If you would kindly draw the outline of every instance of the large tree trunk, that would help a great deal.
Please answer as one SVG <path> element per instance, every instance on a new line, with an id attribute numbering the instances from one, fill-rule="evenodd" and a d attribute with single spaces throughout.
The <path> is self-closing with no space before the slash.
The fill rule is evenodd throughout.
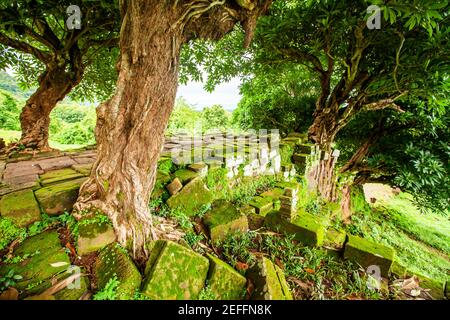
<path id="1" fill-rule="evenodd" d="M 22 135 L 19 144 L 23 145 L 27 148 L 43 150 L 49 150 L 48 140 L 49 136 L 50 114 L 58 102 L 64 99 L 65 97 L 79 81 L 77 80 L 73 81 L 63 68 L 53 68 L 49 67 L 41 76 L 39 80 L 39 87 L 35 93 L 31 96 L 22 110 L 20 117 L 22 131 Z"/>
<path id="2" fill-rule="evenodd" d="M 98 107 L 96 135 L 97 143 L 97 160 L 93 167 L 90 178 L 81 188 L 79 198 L 75 207 L 76 211 L 99 209 L 108 215 L 113 223 L 119 242 L 132 250 L 135 259 L 145 258 L 147 254 L 145 244 L 148 238 L 154 235 L 148 205 L 150 194 L 155 184 L 157 161 L 163 145 L 164 135 L 174 103 L 178 82 L 179 57 L 182 44 L 193 38 L 199 37 L 217 40 L 230 31 L 238 20 L 252 24 L 257 16 L 268 6 L 269 0 L 262 7 L 256 6 L 259 10 L 244 10 L 233 1 L 217 1 L 211 2 L 187 1 L 123 0 L 121 9 L 123 18 L 120 43 L 121 53 L 119 64 L 120 70 L 115 95 L 108 101 Z M 233 16 L 226 16 L 231 12 Z"/>

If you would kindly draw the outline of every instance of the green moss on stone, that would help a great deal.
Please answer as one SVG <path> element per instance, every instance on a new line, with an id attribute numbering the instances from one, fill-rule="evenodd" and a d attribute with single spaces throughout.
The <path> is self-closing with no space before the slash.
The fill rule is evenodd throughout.
<path id="1" fill-rule="evenodd" d="M 146 272 L 146 276 L 143 287 L 142 293 L 151 299 L 160 300 L 194 300 L 198 298 L 199 294 L 204 287 L 208 272 L 209 262 L 206 258 L 185 247 L 170 241 L 164 241 L 160 240 L 152 246 L 156 252 L 153 256 L 147 263 Z"/>
<path id="2" fill-rule="evenodd" d="M 51 171 L 50 171 L 42 175 L 40 175 L 40 179 L 41 183 L 44 187 L 56 184 L 61 182 L 66 181 L 77 179 L 83 177 L 83 175 L 76 171 L 72 169 L 68 168 L 64 169 L 57 170 Z"/>
<path id="3" fill-rule="evenodd" d="M 285 281 L 284 277 L 279 277 L 274 265 L 268 258 L 262 257 L 252 268 L 247 271 L 247 277 L 251 280 L 253 284 L 255 289 L 252 295 L 251 299 L 256 300 L 287 300 L 292 298 L 292 295 L 286 296 L 284 291 L 288 288 L 287 284 L 281 284 L 280 278 Z"/>
<path id="4" fill-rule="evenodd" d="M 281 158 L 281 162 L 284 163 L 288 163 L 286 164 L 292 163 L 292 157 L 294 153 L 295 149 L 293 145 L 288 143 L 284 143 L 282 141 L 279 145 L 279 150 Z"/>
<path id="5" fill-rule="evenodd" d="M 182 184 L 184 185 L 191 181 L 195 178 L 199 176 L 199 174 L 191 170 L 185 169 L 180 169 L 175 172 L 174 175 L 175 178 L 179 178 Z"/>
<path id="6" fill-rule="evenodd" d="M 42 208 L 47 214 L 52 215 L 56 215 L 71 211 L 78 197 L 79 189 L 81 185 L 87 178 L 82 178 L 80 179 L 74 180 L 50 186 L 40 189 L 35 192 L 36 197 Z"/>
<path id="7" fill-rule="evenodd" d="M 273 210 L 273 201 L 272 201 L 268 198 L 264 198 L 259 196 L 255 196 L 248 204 L 251 206 L 255 208 L 257 214 L 264 216 L 268 213 Z"/>
<path id="8" fill-rule="evenodd" d="M 208 282 L 210 288 L 217 299 L 224 300 L 238 300 L 242 299 L 245 292 L 245 288 L 247 280 L 240 274 L 230 266 L 218 258 L 208 254 L 208 258 L 210 262 L 210 266 L 209 270 L 207 284 Z"/>
<path id="9" fill-rule="evenodd" d="M 25 190 L 16 192 L 3 196 L 0 200 L 0 213 L 3 217 L 8 218 L 15 223 L 18 227 L 25 227 L 41 219 L 39 207 L 32 190 Z"/>
<path id="10" fill-rule="evenodd" d="M 65 272 L 70 265 L 70 260 L 64 248 L 61 246 L 58 233 L 55 231 L 47 231 L 27 239 L 14 250 L 13 255 L 22 257 L 27 254 L 29 258 L 17 264 L 6 264 L 0 265 L 0 274 L 6 274 L 11 270 L 23 277 L 15 286 L 21 293 L 21 297 L 37 293 L 42 290 L 41 285 L 54 276 L 62 272 Z"/>
<path id="11" fill-rule="evenodd" d="M 327 230 L 325 239 L 324 244 L 325 245 L 334 248 L 339 248 L 337 249 L 343 248 L 344 244 L 346 240 L 346 233 L 335 229 L 331 228 Z"/>
<path id="12" fill-rule="evenodd" d="M 203 220 L 208 229 L 210 233 L 211 240 L 214 242 L 224 239 L 228 234 L 238 232 L 244 232 L 248 231 L 248 222 L 247 217 L 238 211 L 231 203 L 224 200 L 218 200 L 213 203 L 211 210 L 205 215 Z"/>
<path id="13" fill-rule="evenodd" d="M 87 223 L 83 223 L 82 219 L 79 224 L 78 229 L 77 251 L 79 255 L 84 255 L 93 252 L 95 252 L 116 241 L 116 237 L 114 231 L 110 224 L 106 222 Z"/>
<path id="14" fill-rule="evenodd" d="M 197 177 L 186 185 L 183 188 L 180 192 L 173 196 L 168 199 L 167 204 L 171 209 L 179 209 L 183 211 L 187 216 L 192 216 L 196 214 L 204 205 L 210 204 L 213 200 L 214 196 L 210 190 L 206 188 L 201 178 Z"/>
<path id="15" fill-rule="evenodd" d="M 294 239 L 306 245 L 313 246 L 321 246 L 324 241 L 324 226 L 319 223 L 315 220 L 314 216 L 307 214 L 302 214 L 297 217 L 294 221 L 290 222 L 284 219 L 280 216 L 279 212 L 272 212 L 266 216 L 264 226 L 269 229 L 275 231 L 294 235 Z"/>
<path id="16" fill-rule="evenodd" d="M 117 277 L 119 284 L 116 292 L 118 300 L 127 300 L 132 299 L 135 293 L 139 290 L 142 279 L 141 275 L 132 260 L 127 253 L 125 249 L 121 248 L 119 245 L 114 243 L 109 245 L 101 250 L 94 267 L 95 277 L 96 277 L 98 290 L 102 290 L 111 278 Z"/>
<path id="17" fill-rule="evenodd" d="M 88 276 L 81 276 L 77 281 L 79 285 L 79 287 L 74 285 L 76 283 L 72 283 L 73 288 L 67 288 L 67 287 L 56 293 L 54 295 L 55 300 L 67 300 L 71 301 L 75 300 L 79 300 L 83 294 L 89 290 L 89 281 L 87 277 Z"/>
<path id="18" fill-rule="evenodd" d="M 370 266 L 375 265 L 379 267 L 381 271 L 382 276 L 387 278 L 394 258 L 395 252 L 392 248 L 376 243 L 370 241 L 365 239 L 350 235 L 348 235 L 348 240 L 345 246 L 344 258 L 354 261 L 366 268 Z"/>
<path id="19" fill-rule="evenodd" d="M 172 172 L 175 168 L 175 166 L 171 158 L 169 157 L 161 157 L 158 162 L 158 170 L 166 174 L 168 174 Z"/>

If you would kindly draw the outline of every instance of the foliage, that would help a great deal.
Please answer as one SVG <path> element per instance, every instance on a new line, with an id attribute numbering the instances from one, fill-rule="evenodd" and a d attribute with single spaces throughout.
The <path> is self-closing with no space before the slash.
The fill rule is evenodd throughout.
<path id="1" fill-rule="evenodd" d="M 216 296 L 208 284 L 201 290 L 201 291 L 199 295 L 198 300 L 202 300 L 200 301 L 207 300 L 217 300 L 217 298 Z"/>
<path id="2" fill-rule="evenodd" d="M 55 67 L 55 60 L 60 66 L 65 65 L 73 81 L 83 78 L 78 88 L 72 93 L 72 97 L 83 101 L 107 98 L 112 92 L 117 74 L 114 66 L 118 56 L 118 51 L 115 47 L 119 29 L 119 13 L 117 1 L 112 2 L 80 0 L 72 1 L 37 1 L 19 0 L 12 2 L 8 0 L 2 0 L 0 4 L 0 46 L 2 54 L 0 69 L 12 68 L 17 74 L 20 83 L 23 88 L 35 87 L 38 83 L 38 75 L 43 74 L 44 70 Z M 69 30 L 65 27 L 67 18 L 66 12 L 69 5 L 78 5 L 82 11 L 82 30 Z"/>
<path id="3" fill-rule="evenodd" d="M 228 128 L 229 122 L 229 115 L 223 107 L 219 105 L 214 105 L 203 109 L 202 114 L 202 126 L 204 130 L 219 129 L 224 130 Z"/>
<path id="4" fill-rule="evenodd" d="M 109 280 L 103 289 L 98 292 L 93 296 L 93 300 L 116 300 L 117 296 L 117 289 L 120 284 L 120 283 L 117 278 L 117 276 L 113 276 L 115 277 L 109 279 Z"/>
<path id="5" fill-rule="evenodd" d="M 0 128 L 11 130 L 20 130 L 19 116 L 20 112 L 17 102 L 14 98 L 5 92 L 0 91 L 0 94 L 3 95 L 3 100 L 0 105 Z"/>
<path id="6" fill-rule="evenodd" d="M 2 276 L 0 276 L 0 293 L 9 288 L 9 287 L 13 287 L 15 286 L 17 281 L 22 279 L 23 277 L 20 275 L 14 274 L 14 270 L 12 268 L 8 273 Z"/>
<path id="7" fill-rule="evenodd" d="M 25 239 L 26 237 L 26 230 L 22 228 L 17 227 L 10 219 L 2 217 L 0 217 L 0 251 L 6 248 L 8 244 L 17 239 Z"/>

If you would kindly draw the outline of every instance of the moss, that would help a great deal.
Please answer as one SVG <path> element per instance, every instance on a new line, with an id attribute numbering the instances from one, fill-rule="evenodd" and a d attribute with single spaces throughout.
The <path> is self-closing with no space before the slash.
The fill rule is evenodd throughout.
<path id="1" fill-rule="evenodd" d="M 165 188 L 168 183 L 170 183 L 171 179 L 170 175 L 162 171 L 158 171 L 157 174 L 155 185 L 150 197 L 152 200 L 160 198 L 167 194 L 167 190 Z"/>
<path id="2" fill-rule="evenodd" d="M 89 281 L 87 277 L 86 276 L 82 276 L 79 280 L 79 287 L 72 288 L 67 288 L 67 287 L 56 293 L 54 295 L 55 300 L 79 300 L 85 292 L 89 290 Z"/>
<path id="3" fill-rule="evenodd" d="M 294 221 L 290 222 L 284 219 L 280 216 L 279 212 L 272 212 L 267 215 L 265 219 L 264 226 L 269 229 L 275 231 L 294 235 L 294 239 L 306 245 L 313 246 L 322 246 L 324 239 L 324 226 L 316 222 L 313 216 L 306 214 L 302 214 L 297 217 Z"/>
<path id="4" fill-rule="evenodd" d="M 308 144 L 299 144 L 297 148 L 299 153 L 302 154 L 310 155 L 314 153 L 315 149 L 315 146 L 316 145 L 307 143 Z"/>
<path id="5" fill-rule="evenodd" d="M 210 262 L 210 266 L 208 274 L 207 282 L 216 299 L 225 300 L 237 300 L 242 299 L 244 294 L 247 280 L 240 274 L 230 266 L 218 258 L 208 254 L 207 256 Z"/>
<path id="6" fill-rule="evenodd" d="M 168 199 L 167 204 L 171 209 L 179 209 L 183 211 L 187 216 L 192 216 L 196 214 L 203 206 L 211 203 L 214 197 L 210 190 L 206 188 L 201 178 L 197 177 L 186 185 L 180 192 L 173 196 Z"/>
<path id="7" fill-rule="evenodd" d="M 36 197 L 42 208 L 47 214 L 52 215 L 56 215 L 71 211 L 78 197 L 79 189 L 81 185 L 87 178 L 82 178 L 80 179 L 74 180 L 50 186 L 40 189 L 35 192 Z"/>
<path id="8" fill-rule="evenodd" d="M 424 289 L 429 289 L 428 293 L 432 296 L 432 298 L 437 300 L 441 300 L 445 299 L 445 288 L 446 284 L 445 282 L 434 279 L 432 279 L 423 275 L 419 274 L 415 273 L 417 274 L 413 274 L 419 279 L 419 286 Z"/>
<path id="9" fill-rule="evenodd" d="M 186 169 L 180 169 L 175 172 L 174 175 L 175 178 L 179 178 L 183 185 L 191 181 L 198 176 L 199 176 L 199 174 L 193 171 Z"/>
<path id="10" fill-rule="evenodd" d="M 214 202 L 212 207 L 210 211 L 204 216 L 204 222 L 208 229 L 210 233 L 211 240 L 214 242 L 224 239 L 228 234 L 240 231 L 240 232 L 244 232 L 248 231 L 248 221 L 246 216 L 241 213 L 230 203 L 224 200 L 219 200 Z"/>
<path id="11" fill-rule="evenodd" d="M 345 244 L 344 258 L 354 261 L 366 268 L 373 265 L 379 266 L 382 276 L 387 278 L 394 258 L 395 252 L 392 248 L 376 243 L 369 241 L 365 239 L 350 235 L 348 235 L 348 239 L 346 245 Z"/>
<path id="12" fill-rule="evenodd" d="M 269 212 L 273 210 L 273 203 L 270 199 L 261 197 L 259 196 L 255 196 L 248 204 L 251 206 L 255 208 L 257 214 L 261 215 L 262 216 L 266 216 Z"/>
<path id="13" fill-rule="evenodd" d="M 279 144 L 279 150 L 281 158 L 281 162 L 287 164 L 292 163 L 292 157 L 294 153 L 295 149 L 294 146 L 288 143 L 283 143 L 283 142 Z"/>
<path id="14" fill-rule="evenodd" d="M 119 300 L 128 300 L 132 298 L 139 289 L 141 284 L 142 279 L 141 275 L 126 251 L 117 244 L 111 244 L 101 250 L 94 267 L 94 270 L 98 289 L 101 290 L 105 287 L 110 279 L 117 277 L 120 284 L 118 285 L 116 293 Z"/>
<path id="15" fill-rule="evenodd" d="M 344 244 L 346 240 L 346 233 L 335 229 L 331 228 L 327 230 L 325 238 L 324 245 L 334 248 L 338 249 L 343 248 Z"/>
<path id="16" fill-rule="evenodd" d="M 67 168 L 65 169 L 50 171 L 42 175 L 40 175 L 40 181 L 41 183 L 44 187 L 52 185 L 60 182 L 77 179 L 83 177 L 83 175 L 73 169 Z"/>
<path id="17" fill-rule="evenodd" d="M 290 289 L 285 278 L 285 277 L 284 273 L 282 269 L 276 265 L 274 265 L 278 278 L 282 288 L 284 297 L 285 297 L 285 300 L 293 300 L 293 297 Z"/>
<path id="18" fill-rule="evenodd" d="M 209 266 L 209 260 L 191 250 L 173 242 L 160 240 L 152 247 L 157 251 L 147 263 L 146 272 L 146 278 L 144 282 L 142 293 L 149 298 L 157 300 L 193 300 L 197 299 L 205 284 Z"/>
<path id="19" fill-rule="evenodd" d="M 253 293 L 251 298 L 254 300 L 287 300 L 292 298 L 292 295 L 286 296 L 284 291 L 288 288 L 287 284 L 281 284 L 280 278 L 285 281 L 284 277 L 279 277 L 276 269 L 272 262 L 268 258 L 262 257 L 255 265 L 255 266 L 248 270 L 247 275 L 248 278 L 251 279 L 255 289 Z"/>
<path id="20" fill-rule="evenodd" d="M 2 197 L 0 201 L 0 212 L 2 216 L 8 218 L 15 223 L 18 227 L 24 227 L 29 225 L 41 219 L 40 215 L 40 211 L 39 207 L 32 190 L 26 190 L 22 191 L 11 193 Z"/>
<path id="21" fill-rule="evenodd" d="M 15 286 L 21 293 L 21 297 L 39 292 L 38 289 L 43 289 L 38 286 L 44 283 L 55 275 L 65 271 L 70 265 L 70 260 L 65 250 L 61 246 L 58 233 L 55 231 L 47 231 L 27 239 L 14 250 L 14 256 L 24 256 L 28 254 L 29 258 L 17 264 L 5 264 L 0 266 L 0 274 L 5 274 L 12 270 L 23 277 Z"/>
<path id="22" fill-rule="evenodd" d="M 89 176 L 91 172 L 93 165 L 94 164 L 76 164 L 78 165 L 73 165 L 72 168 L 76 171 L 84 176 Z"/>
<path id="23" fill-rule="evenodd" d="M 110 224 L 106 222 L 87 223 L 83 223 L 83 220 L 81 220 L 78 227 L 78 232 L 77 251 L 79 255 L 83 255 L 100 250 L 109 244 L 114 242 L 116 238 L 114 231 Z"/>

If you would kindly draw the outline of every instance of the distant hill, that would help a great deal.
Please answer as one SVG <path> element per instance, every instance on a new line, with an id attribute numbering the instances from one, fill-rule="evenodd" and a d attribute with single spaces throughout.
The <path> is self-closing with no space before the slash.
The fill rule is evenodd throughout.
<path id="1" fill-rule="evenodd" d="M 4 71 L 0 71 L 0 89 L 2 89 L 6 91 L 14 96 L 18 97 L 20 99 L 27 99 L 34 91 L 34 89 L 30 89 L 26 90 L 25 91 L 18 86 L 17 83 L 16 79 Z"/>

